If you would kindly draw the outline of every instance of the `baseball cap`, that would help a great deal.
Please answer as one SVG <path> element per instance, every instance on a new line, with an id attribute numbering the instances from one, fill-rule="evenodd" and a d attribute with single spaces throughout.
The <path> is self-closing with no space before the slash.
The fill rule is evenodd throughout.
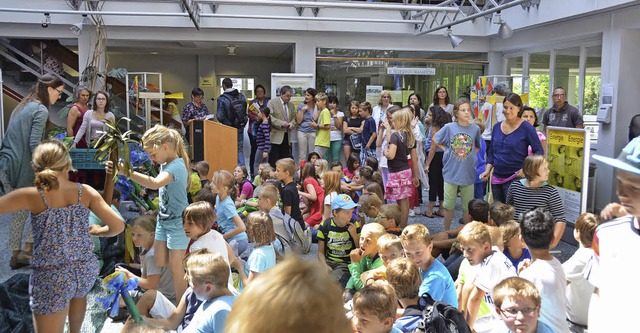
<path id="1" fill-rule="evenodd" d="M 356 203 L 355 203 L 352 198 L 348 195 L 344 194 L 340 194 L 332 201 L 331 205 L 331 209 L 333 210 L 340 209 L 351 209 L 356 207 L 360 205 Z"/>
<path id="2" fill-rule="evenodd" d="M 636 137 L 627 144 L 622 150 L 618 158 L 614 158 L 597 155 L 593 155 L 593 158 L 598 161 L 602 162 L 613 167 L 633 174 L 640 175 L 640 137 Z"/>

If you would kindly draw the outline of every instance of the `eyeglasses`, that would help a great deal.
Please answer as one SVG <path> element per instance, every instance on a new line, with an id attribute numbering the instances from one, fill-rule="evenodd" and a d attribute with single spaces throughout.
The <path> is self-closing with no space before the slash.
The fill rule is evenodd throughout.
<path id="1" fill-rule="evenodd" d="M 388 217 L 381 214 L 378 214 L 377 218 L 378 217 L 380 219 L 388 219 Z"/>
<path id="2" fill-rule="evenodd" d="M 554 98 L 558 98 L 563 97 L 566 95 L 564 94 L 554 94 L 552 95 Z"/>
<path id="3" fill-rule="evenodd" d="M 536 311 L 538 307 L 529 308 L 531 307 L 524 307 L 526 308 L 518 309 L 514 308 L 506 309 L 500 309 L 500 310 L 505 316 L 509 318 L 513 318 L 517 316 L 518 313 L 520 313 L 524 316 L 526 316 L 530 315 Z"/>
<path id="4" fill-rule="evenodd" d="M 54 91 L 55 90 L 61 95 L 62 93 L 63 95 L 64 89 L 56 89 L 54 87 Z"/>

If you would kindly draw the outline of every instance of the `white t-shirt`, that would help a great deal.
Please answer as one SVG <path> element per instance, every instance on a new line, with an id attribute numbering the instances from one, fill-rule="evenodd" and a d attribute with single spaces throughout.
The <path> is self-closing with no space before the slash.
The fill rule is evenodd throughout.
<path id="1" fill-rule="evenodd" d="M 495 307 L 493 299 L 493 288 L 504 279 L 508 277 L 516 276 L 516 270 L 509 259 L 500 251 L 496 248 L 492 248 L 493 253 L 485 258 L 477 270 L 477 274 L 474 285 L 485 292 L 486 292 L 484 299 L 487 305 L 491 309 L 491 313 L 495 315 Z"/>
<path id="2" fill-rule="evenodd" d="M 568 325 L 566 321 L 566 302 L 565 298 L 566 280 L 562 265 L 558 259 L 554 258 L 550 260 L 545 260 L 537 259 L 532 261 L 530 265 L 520 273 L 520 277 L 524 278 L 535 284 L 540 293 L 542 301 L 539 319 L 547 324 L 557 333 L 569 332 Z"/>
<path id="3" fill-rule="evenodd" d="M 586 326 L 588 325 L 588 310 L 591 296 L 595 288 L 584 277 L 583 272 L 586 265 L 593 255 L 593 250 L 589 248 L 581 248 L 575 252 L 573 256 L 564 263 L 562 265 L 566 278 L 569 283 L 566 288 L 566 307 L 568 319 L 575 323 Z"/>
<path id="4" fill-rule="evenodd" d="M 209 232 L 203 235 L 192 243 L 189 249 L 190 253 L 200 249 L 206 248 L 212 252 L 220 254 L 225 260 L 229 265 L 228 255 L 227 242 L 219 232 L 214 230 L 210 230 Z M 229 282 L 230 290 L 236 290 L 233 286 L 233 280 L 231 274 L 231 269 L 229 266 L 230 273 L 229 278 Z"/>
<path id="5" fill-rule="evenodd" d="M 338 111 L 335 116 L 332 116 L 330 122 L 331 126 L 330 137 L 330 141 L 337 141 L 342 140 L 343 135 L 342 128 L 338 129 L 335 125 L 335 119 L 338 118 L 343 118 L 344 121 L 344 113 L 340 111 Z"/>
<path id="6" fill-rule="evenodd" d="M 332 201 L 337 197 L 338 193 L 335 191 L 325 196 L 324 201 L 324 205 L 328 205 L 331 206 Z M 329 216 L 333 217 L 333 213 L 331 210 L 331 215 Z"/>

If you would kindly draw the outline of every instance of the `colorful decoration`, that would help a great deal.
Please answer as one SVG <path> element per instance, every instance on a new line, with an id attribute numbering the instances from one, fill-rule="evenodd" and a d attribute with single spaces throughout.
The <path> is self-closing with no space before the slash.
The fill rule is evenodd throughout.
<path id="1" fill-rule="evenodd" d="M 138 286 L 138 279 L 127 279 L 124 273 L 119 271 L 116 271 L 103 279 L 103 289 L 106 291 L 107 295 L 103 297 L 99 297 L 98 301 L 103 307 L 106 310 L 110 308 L 110 316 L 114 317 L 118 314 L 120 297 L 122 297 L 131 316 L 137 324 L 142 324 L 142 318 L 141 318 L 135 303 L 129 292 L 137 288 Z"/>

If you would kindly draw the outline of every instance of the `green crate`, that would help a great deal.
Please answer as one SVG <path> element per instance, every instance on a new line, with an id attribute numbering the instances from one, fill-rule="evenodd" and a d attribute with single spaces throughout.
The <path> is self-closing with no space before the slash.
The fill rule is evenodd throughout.
<path id="1" fill-rule="evenodd" d="M 105 161 L 100 161 L 96 160 L 94 156 L 98 149 L 78 148 L 71 148 L 70 151 L 70 156 L 72 160 L 73 167 L 76 169 L 91 170 L 104 169 L 105 167 L 103 163 Z"/>

